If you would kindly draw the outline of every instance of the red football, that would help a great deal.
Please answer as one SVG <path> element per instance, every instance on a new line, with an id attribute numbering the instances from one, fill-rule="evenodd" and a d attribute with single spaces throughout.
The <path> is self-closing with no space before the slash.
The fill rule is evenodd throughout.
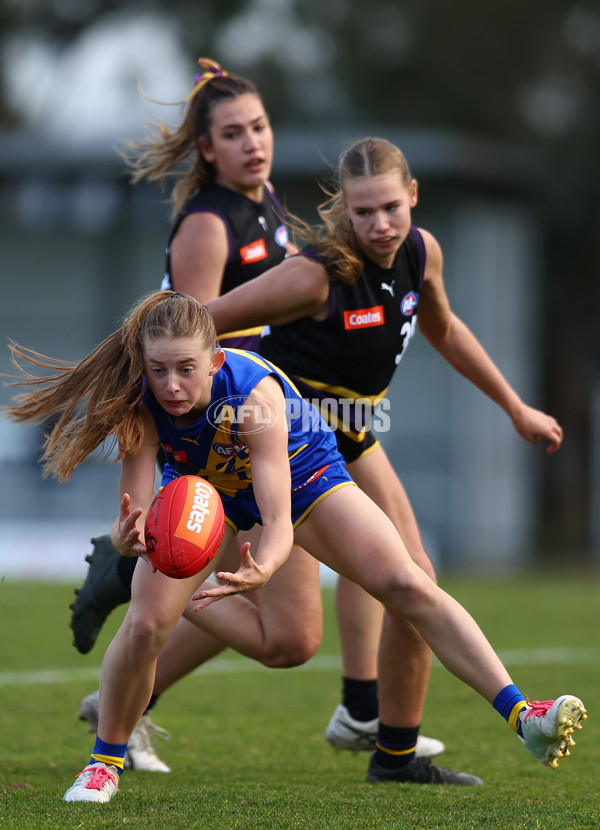
<path id="1" fill-rule="evenodd" d="M 148 512 L 145 525 L 145 542 L 151 561 L 160 572 L 172 578 L 186 578 L 197 574 L 208 564 L 219 548 L 225 529 L 224 511 L 222 502 L 217 490 L 204 479 L 193 475 L 186 475 L 173 480 L 158 492 Z"/>

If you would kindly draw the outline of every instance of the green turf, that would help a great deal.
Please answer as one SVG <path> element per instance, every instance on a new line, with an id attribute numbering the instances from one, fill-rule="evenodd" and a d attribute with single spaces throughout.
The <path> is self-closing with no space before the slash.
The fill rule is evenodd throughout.
<path id="1" fill-rule="evenodd" d="M 62 795 L 87 760 L 93 739 L 76 717 L 80 698 L 94 689 L 103 650 L 119 622 L 120 613 L 115 611 L 94 651 L 83 657 L 72 647 L 67 622 L 73 586 L 2 582 L 0 590 L 0 828 L 9 828 L 200 828 L 274 828 L 428 828 L 600 828 L 598 781 L 600 766 L 598 679 L 600 638 L 596 576 L 578 578 L 442 579 L 443 585 L 471 610 L 498 651 L 505 654 L 515 681 L 532 699 L 554 697 L 567 691 L 581 696 L 591 713 L 571 758 L 563 760 L 556 772 L 540 765 L 530 756 L 490 706 L 437 665 L 433 671 L 423 732 L 444 740 L 448 748 L 440 761 L 447 766 L 474 772 L 485 779 L 486 787 L 474 789 L 365 784 L 366 755 L 334 754 L 323 738 L 324 727 L 339 698 L 338 644 L 330 591 L 325 591 L 326 635 L 317 659 L 302 669 L 268 671 L 228 652 L 206 672 L 187 678 L 159 703 L 154 719 L 172 733 L 172 741 L 156 745 L 160 756 L 174 768 L 171 775 L 125 772 L 120 794 L 108 805 L 62 803 Z"/>

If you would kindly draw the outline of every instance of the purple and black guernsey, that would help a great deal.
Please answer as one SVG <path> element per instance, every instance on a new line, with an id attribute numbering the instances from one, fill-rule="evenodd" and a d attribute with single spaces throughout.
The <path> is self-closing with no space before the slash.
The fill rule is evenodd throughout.
<path id="1" fill-rule="evenodd" d="M 286 372 L 303 396 L 319 407 L 323 417 L 337 433 L 339 448 L 347 461 L 352 461 L 376 443 L 371 431 L 375 407 L 384 398 L 395 370 L 406 350 L 415 331 L 419 298 L 425 267 L 425 247 L 421 233 L 413 227 L 398 253 L 393 267 L 385 270 L 366 258 L 364 271 L 354 284 L 348 284 L 332 277 L 327 318 L 321 321 L 306 317 L 280 327 L 266 327 L 258 351 Z M 320 260 L 328 271 L 328 266 L 312 248 L 306 248 L 298 255 Z"/>
<path id="2" fill-rule="evenodd" d="M 242 194 L 216 184 L 212 184 L 193 196 L 177 218 L 171 231 L 166 252 L 166 271 L 161 285 L 161 289 L 173 289 L 170 252 L 171 244 L 182 220 L 191 213 L 202 212 L 213 213 L 223 220 L 227 233 L 229 253 L 223 276 L 220 294 L 224 294 L 263 273 L 268 269 L 277 265 L 285 258 L 288 237 L 284 209 L 270 189 L 265 185 L 263 203 L 257 203 Z M 256 349 L 261 328 L 226 334 L 220 338 L 221 344 L 233 348 Z"/>

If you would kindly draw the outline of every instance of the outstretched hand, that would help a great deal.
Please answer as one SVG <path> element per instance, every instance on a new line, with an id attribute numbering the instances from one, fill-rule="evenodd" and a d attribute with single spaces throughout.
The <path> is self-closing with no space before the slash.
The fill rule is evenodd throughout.
<path id="1" fill-rule="evenodd" d="M 113 545 L 120 554 L 127 557 L 138 556 L 144 559 L 155 573 L 156 568 L 150 560 L 146 547 L 140 539 L 141 532 L 136 523 L 143 512 L 142 508 L 131 509 L 131 499 L 128 493 L 124 493 L 120 502 L 119 516 L 115 521 L 111 533 L 111 541 Z"/>
<path id="2" fill-rule="evenodd" d="M 225 572 L 217 572 L 216 576 L 222 584 L 209 589 L 199 591 L 192 596 L 192 600 L 199 600 L 192 610 L 197 611 L 225 597 L 240 593 L 246 593 L 263 587 L 269 576 L 264 568 L 257 564 L 250 553 L 250 542 L 245 542 L 240 549 L 240 556 L 241 562 L 240 567 L 235 573 Z"/>
<path id="3" fill-rule="evenodd" d="M 524 404 L 522 408 L 512 419 L 513 424 L 517 432 L 527 441 L 536 444 L 544 440 L 548 441 L 547 453 L 552 454 L 560 448 L 564 435 L 563 430 L 554 417 Z"/>

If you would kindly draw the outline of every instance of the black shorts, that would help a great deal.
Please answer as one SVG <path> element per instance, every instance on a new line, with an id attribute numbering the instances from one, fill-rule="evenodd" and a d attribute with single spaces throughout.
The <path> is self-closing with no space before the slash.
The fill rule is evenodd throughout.
<path id="1" fill-rule="evenodd" d="M 361 441 L 356 441 L 350 438 L 340 430 L 336 430 L 335 433 L 339 451 L 347 464 L 353 462 L 363 455 L 366 451 L 380 444 L 378 441 L 369 430 Z"/>

